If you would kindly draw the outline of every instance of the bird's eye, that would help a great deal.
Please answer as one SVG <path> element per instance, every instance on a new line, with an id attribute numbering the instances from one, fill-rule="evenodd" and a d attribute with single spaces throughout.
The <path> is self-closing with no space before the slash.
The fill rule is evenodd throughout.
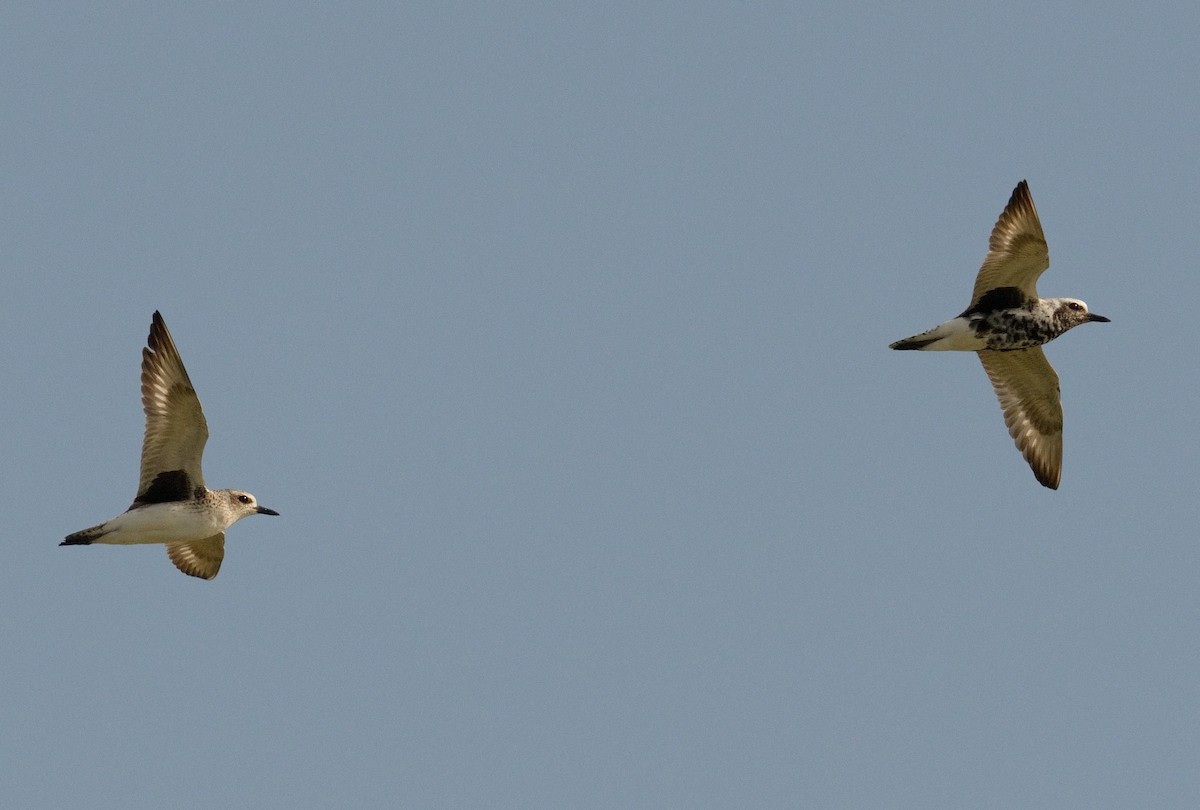
<path id="1" fill-rule="evenodd" d="M 1069 305 L 1071 309 L 1078 311 L 1082 309 L 1082 306 L 1077 303 L 1073 302 L 1069 304 Z"/>
<path id="2" fill-rule="evenodd" d="M 239 502 L 246 504 L 250 503 L 250 497 L 243 494 L 238 496 Z"/>

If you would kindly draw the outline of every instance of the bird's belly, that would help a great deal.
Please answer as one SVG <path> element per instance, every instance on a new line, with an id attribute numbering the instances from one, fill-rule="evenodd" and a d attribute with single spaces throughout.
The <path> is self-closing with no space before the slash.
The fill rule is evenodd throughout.
<path id="1" fill-rule="evenodd" d="M 107 532 L 95 541 L 101 543 L 124 544 L 138 544 L 161 543 L 198 540 L 213 536 L 227 528 L 212 511 L 199 508 L 195 502 L 172 502 L 151 504 L 133 509 L 109 521 L 105 526 Z"/>
<path id="2" fill-rule="evenodd" d="M 1058 333 L 1054 331 L 1051 324 L 1023 312 L 1015 313 L 1009 309 L 971 318 L 970 327 L 978 339 L 984 343 L 989 350 L 1000 351 L 1018 350 L 1041 345 L 1053 339 Z"/>

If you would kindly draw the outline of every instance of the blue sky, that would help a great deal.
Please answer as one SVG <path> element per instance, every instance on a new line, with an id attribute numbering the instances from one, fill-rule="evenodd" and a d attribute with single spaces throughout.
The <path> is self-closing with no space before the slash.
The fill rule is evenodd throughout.
<path id="1" fill-rule="evenodd" d="M 1200 18 L 1188 4 L 618 4 L 14 5 L 0 12 L 3 281 L 0 333 L 7 564 L 0 569 L 3 804 L 14 807 L 1180 807 L 1200 802 L 1196 464 L 1197 244 Z M 1075 330 L 1046 349 L 1062 380 L 1067 445 L 1061 490 L 1040 487 L 1011 443 L 983 369 L 968 355 L 893 353 L 886 346 L 962 311 L 994 221 L 1018 180 L 1028 178 L 1051 249 L 1041 293 L 1082 298 L 1113 323 Z M 62 536 L 117 514 L 134 496 L 142 426 L 136 377 L 153 310 L 163 311 L 207 411 L 209 484 L 249 489 L 282 516 L 247 520 L 229 531 L 225 567 L 212 583 L 181 576 L 160 548 L 58 548 Z"/>

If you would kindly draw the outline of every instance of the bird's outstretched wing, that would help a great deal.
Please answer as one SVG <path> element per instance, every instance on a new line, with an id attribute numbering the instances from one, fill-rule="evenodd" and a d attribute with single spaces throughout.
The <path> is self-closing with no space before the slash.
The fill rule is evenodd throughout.
<path id="1" fill-rule="evenodd" d="M 979 351 L 978 355 L 998 397 L 1009 432 L 1040 483 L 1051 489 L 1057 489 L 1061 478 L 1063 416 L 1061 407 L 1058 377 L 1040 346 L 1016 351 Z"/>
<path id="2" fill-rule="evenodd" d="M 213 579 L 217 574 L 224 557 L 224 532 L 198 541 L 171 543 L 167 544 L 168 555 L 173 564 L 186 574 L 205 579 Z"/>
<path id="3" fill-rule="evenodd" d="M 147 347 L 143 351 L 141 390 L 146 422 L 141 459 L 137 504 L 149 500 L 176 500 L 165 489 L 187 489 L 188 498 L 194 488 L 204 486 L 201 464 L 202 453 L 208 437 L 208 429 L 201 405 L 188 376 L 174 342 L 160 314 L 157 310 L 153 316 Z M 152 493 L 151 486 L 162 473 L 174 473 L 182 470 L 187 480 L 178 475 L 165 477 Z"/>
<path id="4" fill-rule="evenodd" d="M 977 276 L 969 310 L 976 308 L 984 295 L 995 289 L 1011 287 L 1019 290 L 1026 298 L 1037 299 L 1036 282 L 1049 265 L 1048 249 L 1035 206 L 1026 181 L 1022 180 L 1015 188 L 1008 203 L 995 225 L 989 239 L 989 251 Z"/>

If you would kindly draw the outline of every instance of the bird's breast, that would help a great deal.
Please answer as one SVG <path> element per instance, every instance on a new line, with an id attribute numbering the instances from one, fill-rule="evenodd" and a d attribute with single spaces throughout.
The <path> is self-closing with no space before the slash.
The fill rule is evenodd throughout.
<path id="1" fill-rule="evenodd" d="M 1061 334 L 1053 320 L 1036 311 L 1019 309 L 1015 310 L 1000 310 L 970 318 L 970 326 L 978 338 L 986 343 L 989 350 L 1002 351 L 1023 349 L 1044 344 Z"/>

